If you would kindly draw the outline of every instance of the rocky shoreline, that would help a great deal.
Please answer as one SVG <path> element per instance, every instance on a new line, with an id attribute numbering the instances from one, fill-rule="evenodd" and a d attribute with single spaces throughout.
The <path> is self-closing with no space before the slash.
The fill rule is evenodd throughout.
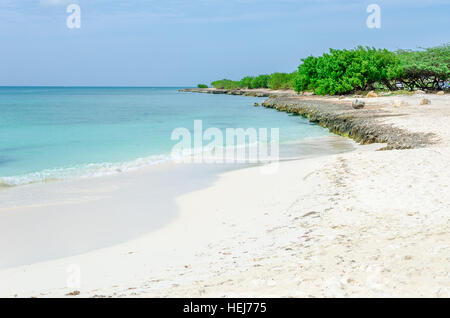
<path id="1" fill-rule="evenodd" d="M 191 88 L 187 89 L 182 89 L 178 91 L 183 92 L 203 93 L 212 94 L 218 94 L 237 95 L 241 96 L 260 97 L 268 97 L 268 98 L 288 96 L 295 96 L 295 93 L 292 91 L 272 91 L 265 89 L 235 89 L 229 90 L 225 89 L 205 88 Z"/>
<path id="2" fill-rule="evenodd" d="M 382 150 L 420 148 L 434 143 L 435 135 L 431 133 L 426 133 L 412 132 L 383 123 L 381 119 L 396 116 L 401 116 L 401 114 L 396 114 L 380 109 L 354 109 L 349 105 L 345 103 L 338 103 L 324 99 L 305 99 L 305 96 L 297 96 L 291 91 L 282 92 L 278 91 L 271 92 L 266 90 L 237 90 L 215 89 L 185 89 L 179 91 L 186 92 L 237 95 L 259 97 L 268 97 L 269 99 L 263 102 L 262 106 L 302 116 L 319 125 L 327 128 L 334 133 L 351 138 L 360 144 L 383 143 L 387 144 Z"/>
<path id="3" fill-rule="evenodd" d="M 392 125 L 380 123 L 379 119 L 400 115 L 385 112 L 381 110 L 363 109 L 355 110 L 350 106 L 342 104 L 337 104 L 325 101 L 305 100 L 300 100 L 293 98 L 272 98 L 262 103 L 264 107 L 272 108 L 289 113 L 296 114 L 307 118 L 312 122 L 327 128 L 333 133 L 349 137 L 361 144 L 382 143 L 388 144 L 383 150 L 396 149 L 407 149 L 424 147 L 433 143 L 434 134 L 412 132 L 392 126 Z"/>

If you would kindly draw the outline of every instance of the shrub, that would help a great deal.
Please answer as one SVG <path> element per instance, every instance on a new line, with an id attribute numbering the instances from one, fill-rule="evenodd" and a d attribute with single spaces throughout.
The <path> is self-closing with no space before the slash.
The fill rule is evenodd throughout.
<path id="1" fill-rule="evenodd" d="M 197 88 L 208 88 L 208 85 L 204 84 L 199 84 L 198 83 Z"/>
<path id="2" fill-rule="evenodd" d="M 291 73 L 275 73 L 271 74 L 268 83 L 269 88 L 272 89 L 276 90 L 281 89 L 292 89 L 294 86 L 294 81 L 297 75 L 297 72 L 293 72 Z"/>
<path id="3" fill-rule="evenodd" d="M 268 75 L 260 75 L 252 79 L 251 88 L 268 88 L 268 83 L 270 76 Z"/>
<path id="4" fill-rule="evenodd" d="M 242 88 L 252 88 L 252 83 L 254 79 L 254 77 L 250 76 L 246 76 L 239 82 L 239 86 Z"/>
<path id="5" fill-rule="evenodd" d="M 342 50 L 330 49 L 329 52 L 317 57 L 310 56 L 302 60 L 297 72 L 289 73 L 274 73 L 270 75 L 247 76 L 239 81 L 225 79 L 213 82 L 212 86 L 216 88 L 230 89 L 243 88 L 258 88 L 285 89 L 294 88 L 297 92 L 312 91 L 319 95 L 332 94 L 344 94 L 359 91 L 382 90 L 388 89 L 392 91 L 405 88 L 410 90 L 421 89 L 448 89 L 450 74 L 450 44 L 445 44 L 440 46 L 416 51 L 406 50 L 391 52 L 385 49 L 378 49 L 360 46 L 350 50 Z"/>
<path id="6" fill-rule="evenodd" d="M 239 88 L 239 82 L 234 81 L 227 79 L 222 79 L 224 80 L 220 80 L 212 82 L 211 84 L 214 88 L 221 89 L 232 89 Z"/>
<path id="7" fill-rule="evenodd" d="M 311 90 L 320 95 L 330 94 L 332 95 L 349 93 L 358 90 L 371 90 L 376 88 L 377 84 L 382 84 L 390 88 L 393 86 L 391 80 L 398 76 L 398 70 L 399 60 L 395 54 L 387 50 L 365 47 L 361 47 L 351 50 L 338 50 L 330 49 L 330 52 L 318 57 L 309 57 L 303 60 L 298 70 L 298 74 L 294 84 L 295 89 L 297 92 Z"/>

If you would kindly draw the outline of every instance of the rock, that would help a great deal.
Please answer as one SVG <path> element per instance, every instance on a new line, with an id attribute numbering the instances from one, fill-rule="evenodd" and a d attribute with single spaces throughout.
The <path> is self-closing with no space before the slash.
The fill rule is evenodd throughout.
<path id="1" fill-rule="evenodd" d="M 404 101 L 394 101 L 392 104 L 393 107 L 406 106 L 408 106 L 408 103 Z"/>
<path id="2" fill-rule="evenodd" d="M 425 94 L 425 91 L 421 90 L 418 90 L 414 92 L 417 94 Z"/>
<path id="3" fill-rule="evenodd" d="M 66 296 L 76 296 L 80 295 L 80 291 L 74 290 L 76 291 L 69 292 L 71 293 L 66 294 Z"/>
<path id="4" fill-rule="evenodd" d="M 428 99 L 425 98 L 421 100 L 420 105 L 426 105 L 431 104 L 431 101 Z"/>
<path id="5" fill-rule="evenodd" d="M 352 107 L 355 109 L 360 109 L 364 107 L 365 106 L 365 102 L 363 101 L 361 101 L 357 99 L 352 102 Z"/>
<path id="6" fill-rule="evenodd" d="M 436 95 L 441 96 L 445 94 L 444 91 L 440 91 L 436 93 Z"/>
<path id="7" fill-rule="evenodd" d="M 256 107 L 260 106 L 259 105 L 259 103 L 255 102 L 254 105 Z"/>
<path id="8" fill-rule="evenodd" d="M 378 97 L 378 94 L 373 91 L 370 91 L 366 96 L 367 98 L 371 98 Z"/>
<path id="9" fill-rule="evenodd" d="M 339 96 L 340 101 L 341 99 L 345 99 L 345 96 L 341 95 L 342 96 Z"/>

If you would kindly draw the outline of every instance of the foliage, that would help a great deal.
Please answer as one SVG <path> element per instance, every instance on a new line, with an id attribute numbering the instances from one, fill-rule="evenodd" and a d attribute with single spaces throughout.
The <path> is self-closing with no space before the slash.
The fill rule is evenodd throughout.
<path id="1" fill-rule="evenodd" d="M 197 88 L 208 88 L 208 85 L 204 84 L 199 84 L 198 83 Z"/>
<path id="2" fill-rule="evenodd" d="M 227 79 L 220 80 L 212 82 L 211 85 L 216 88 L 221 89 L 235 89 L 240 88 L 247 89 L 267 88 L 276 89 L 292 89 L 293 85 L 294 77 L 298 73 L 294 72 L 289 74 L 287 73 L 275 73 L 271 75 L 264 74 L 255 77 L 251 76 L 247 76 L 243 78 L 239 81 L 234 81 Z"/>
<path id="3" fill-rule="evenodd" d="M 318 57 L 311 56 L 302 60 L 294 86 L 296 91 L 311 91 L 320 95 L 331 94 L 331 95 L 378 89 L 387 89 L 392 91 L 405 88 L 412 90 L 420 89 L 437 90 L 443 88 L 450 77 L 450 46 L 447 44 L 440 46 L 417 51 L 403 50 L 396 52 L 391 52 L 385 49 L 378 49 L 360 46 L 352 50 L 336 50 L 330 49 L 330 52 Z"/>
<path id="4" fill-rule="evenodd" d="M 270 75 L 247 76 L 238 81 L 225 79 L 213 82 L 212 86 L 216 88 L 230 89 L 247 88 L 294 89 L 298 92 L 311 91 L 319 95 L 325 95 L 346 94 L 358 91 L 383 90 L 395 91 L 401 89 L 417 90 L 415 89 L 429 90 L 448 89 L 448 83 L 450 76 L 450 44 L 445 44 L 437 47 L 412 51 L 413 50 L 403 50 L 392 52 L 385 49 L 380 49 L 359 46 L 354 49 L 345 50 L 330 49 L 328 53 L 318 57 L 310 56 L 302 60 L 297 72 L 289 73 L 274 73 Z"/>
<path id="5" fill-rule="evenodd" d="M 221 89 L 234 89 L 239 88 L 239 82 L 234 81 L 227 79 L 222 79 L 224 80 L 220 80 L 212 82 L 211 84 L 214 88 Z"/>
<path id="6" fill-rule="evenodd" d="M 252 88 L 268 88 L 268 83 L 270 76 L 268 75 L 259 75 L 252 80 Z"/>
<path id="7" fill-rule="evenodd" d="M 404 86 L 412 90 L 418 88 L 423 90 L 427 89 L 436 90 L 442 87 L 445 81 L 447 81 L 450 77 L 450 44 L 446 44 L 439 46 L 415 51 L 409 50 L 401 50 L 397 52 L 400 62 L 401 77 L 397 79 L 402 82 Z"/>
<path id="8" fill-rule="evenodd" d="M 290 73 L 272 73 L 270 77 L 268 83 L 269 88 L 274 90 L 285 89 L 292 89 L 294 84 L 294 81 L 297 75 L 297 72 L 294 72 Z"/>
<path id="9" fill-rule="evenodd" d="M 318 57 L 311 56 L 303 60 L 298 70 L 298 76 L 295 81 L 294 86 L 296 91 L 313 91 L 319 95 L 332 94 L 330 95 L 351 93 L 357 90 L 368 90 L 375 89 L 378 84 L 382 84 L 390 88 L 393 86 L 391 80 L 398 76 L 399 72 L 399 60 L 396 54 L 385 49 L 378 49 L 360 46 L 352 50 L 340 50 L 330 49 L 330 52 Z"/>
<path id="10" fill-rule="evenodd" d="M 253 88 L 252 85 L 252 83 L 255 78 L 251 76 L 245 76 L 239 83 L 239 87 L 244 88 Z"/>

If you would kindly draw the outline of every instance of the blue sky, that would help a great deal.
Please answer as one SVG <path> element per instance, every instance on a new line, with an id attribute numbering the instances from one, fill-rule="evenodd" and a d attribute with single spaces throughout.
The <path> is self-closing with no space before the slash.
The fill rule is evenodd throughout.
<path id="1" fill-rule="evenodd" d="M 321 54 L 331 48 L 352 48 L 359 44 L 391 49 L 428 47 L 450 42 L 450 0 L 385 0 L 381 1 L 335 0 L 178 0 L 0 0 L 0 85 L 57 85 L 132 86 L 193 86 L 200 82 L 209 84 L 212 80 L 224 78 L 238 79 L 244 76 L 279 71 L 289 72 L 295 70 L 302 57 Z M 78 3 L 81 8 L 81 29 L 68 29 L 66 8 L 69 3 Z M 367 6 L 372 3 L 379 4 L 382 24 L 380 29 L 370 29 L 366 27 Z"/>

